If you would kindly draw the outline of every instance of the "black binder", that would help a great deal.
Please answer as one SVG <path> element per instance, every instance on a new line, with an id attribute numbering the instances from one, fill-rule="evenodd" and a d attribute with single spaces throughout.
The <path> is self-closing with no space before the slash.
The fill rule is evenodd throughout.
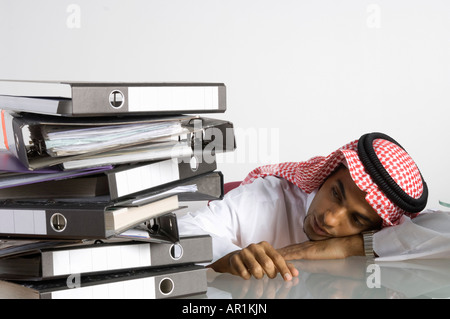
<path id="1" fill-rule="evenodd" d="M 161 137 L 154 138 L 149 137 L 137 142 L 124 142 L 124 144 L 97 148 L 84 153 L 65 156 L 51 156 L 46 148 L 46 143 L 43 132 L 53 127 L 70 131 L 88 127 L 92 128 L 141 124 L 170 123 L 176 123 L 181 125 L 184 130 L 164 138 L 164 143 L 170 143 L 170 139 L 186 144 L 189 149 L 190 155 L 203 152 L 203 156 L 222 152 L 233 151 L 236 147 L 235 143 L 234 128 L 232 122 L 208 118 L 185 116 L 175 116 L 167 118 L 144 117 L 110 118 L 67 118 L 25 113 L 21 114 L 13 112 L 1 110 L 1 122 L 4 143 L 6 148 L 27 168 L 31 170 L 68 163 L 72 161 L 85 159 L 95 155 L 100 156 L 114 150 L 124 150 L 130 154 L 136 152 L 135 148 L 154 143 L 157 147 L 161 142 Z M 105 163 L 86 163 L 84 167 L 118 164 L 112 160 Z M 173 146 L 170 146 L 165 154 L 160 159 L 173 157 Z M 149 156 L 147 153 L 145 157 L 134 161 L 141 161 Z M 182 153 L 183 157 L 189 154 Z M 124 162 L 129 158 L 126 155 Z M 74 168 L 84 168 L 82 167 L 70 167 Z"/>

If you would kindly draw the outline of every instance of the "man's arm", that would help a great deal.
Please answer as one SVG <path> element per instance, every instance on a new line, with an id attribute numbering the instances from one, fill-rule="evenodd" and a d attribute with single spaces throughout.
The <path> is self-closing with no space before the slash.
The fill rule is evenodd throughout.
<path id="1" fill-rule="evenodd" d="M 340 259 L 352 256 L 364 256 L 364 246 L 362 234 L 343 237 L 336 237 L 328 239 L 316 241 L 307 241 L 302 243 L 290 245 L 277 250 L 285 260 L 308 259 Z"/>
<path id="2" fill-rule="evenodd" d="M 307 241 L 302 243 L 290 245 L 280 249 L 274 249 L 268 242 L 262 242 L 258 244 L 252 244 L 242 250 L 238 250 L 230 253 L 208 266 L 218 272 L 222 272 L 229 273 L 240 276 L 245 279 L 249 279 L 252 275 L 256 278 L 262 278 L 265 274 L 270 278 L 274 278 L 279 272 L 287 282 L 298 275 L 298 270 L 291 264 L 286 262 L 287 260 L 310 259 L 340 259 L 352 256 L 364 256 L 363 238 L 361 234 L 344 237 L 339 237 L 316 241 Z"/>

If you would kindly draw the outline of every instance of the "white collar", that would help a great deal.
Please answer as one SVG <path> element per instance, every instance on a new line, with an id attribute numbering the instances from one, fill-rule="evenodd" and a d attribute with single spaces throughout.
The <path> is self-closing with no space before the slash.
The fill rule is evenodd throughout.
<path id="1" fill-rule="evenodd" d="M 305 216 L 307 215 L 308 211 L 312 201 L 313 201 L 314 198 L 317 193 L 318 190 L 317 189 L 313 191 L 309 194 L 307 196 L 305 208 Z"/>

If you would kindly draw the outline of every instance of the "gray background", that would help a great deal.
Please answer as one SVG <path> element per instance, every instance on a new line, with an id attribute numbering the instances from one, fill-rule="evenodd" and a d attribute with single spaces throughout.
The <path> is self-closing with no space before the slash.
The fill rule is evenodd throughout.
<path id="1" fill-rule="evenodd" d="M 450 66 L 450 2 L 446 1 L 282 0 L 184 0 L 72 1 L 0 0 L 0 79 L 109 81 L 203 81 L 224 82 L 228 89 L 228 111 L 215 117 L 228 119 L 236 125 L 238 148 L 236 152 L 219 158 L 219 167 L 224 173 L 227 181 L 243 179 L 253 167 L 271 162 L 304 160 L 315 155 L 325 155 L 366 132 L 381 131 L 391 135 L 404 146 L 417 162 L 430 187 L 429 208 L 440 208 L 438 200 L 450 200 L 448 159 L 450 154 L 449 136 Z"/>

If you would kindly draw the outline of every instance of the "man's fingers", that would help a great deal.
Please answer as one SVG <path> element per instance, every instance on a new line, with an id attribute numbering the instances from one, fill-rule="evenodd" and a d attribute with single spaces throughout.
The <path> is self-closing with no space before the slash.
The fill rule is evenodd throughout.
<path id="1" fill-rule="evenodd" d="M 276 250 L 267 242 L 263 242 L 256 244 L 252 244 L 230 256 L 229 261 L 230 268 L 232 273 L 248 280 L 252 276 L 258 279 L 263 278 L 265 274 L 270 278 L 275 278 L 279 272 L 285 281 L 289 281 L 298 276 L 298 271 L 292 264 L 288 264 L 281 254 Z"/>
<path id="2" fill-rule="evenodd" d="M 275 266 L 277 270 L 282 276 L 285 281 L 290 281 L 294 277 L 298 276 L 298 272 L 292 264 L 288 264 L 284 258 L 282 257 L 280 253 L 273 248 L 271 248 L 268 252 L 268 254 L 273 261 Z"/>
<path id="3" fill-rule="evenodd" d="M 276 278 L 278 271 L 278 267 L 277 263 L 283 262 L 281 255 L 279 255 L 277 251 L 268 243 L 263 241 L 258 244 L 253 244 L 248 246 L 248 250 L 253 254 L 255 260 L 259 266 L 258 270 L 256 278 L 261 278 L 265 274 L 270 278 Z M 262 271 L 262 273 L 259 272 Z"/>
<path id="4" fill-rule="evenodd" d="M 298 272 L 292 264 L 288 265 L 286 261 L 281 254 L 268 243 L 266 242 L 261 242 L 256 246 L 258 250 L 255 255 L 255 257 L 269 278 L 275 278 L 278 272 L 280 273 L 284 279 L 284 280 L 289 281 L 294 277 L 298 276 Z"/>
<path id="5" fill-rule="evenodd" d="M 275 278 L 278 272 L 278 268 L 275 263 L 274 260 L 264 253 L 265 254 L 257 255 L 256 257 L 259 264 L 265 274 L 270 278 Z"/>
<path id="6" fill-rule="evenodd" d="M 293 277 L 297 277 L 299 276 L 299 272 L 292 263 L 287 263 L 288 266 Z"/>
<path id="7" fill-rule="evenodd" d="M 260 279 L 264 276 L 265 272 L 265 271 L 260 263 L 261 255 L 262 251 L 259 246 L 255 244 L 251 244 L 246 248 L 242 249 L 241 254 L 243 261 L 251 275 L 253 275 L 255 278 Z"/>
<path id="8" fill-rule="evenodd" d="M 251 275 L 249 271 L 248 272 L 247 267 L 244 262 L 241 255 L 241 252 L 239 252 L 234 254 L 229 258 L 230 268 L 232 274 L 237 275 L 245 279 L 250 279 Z"/>

